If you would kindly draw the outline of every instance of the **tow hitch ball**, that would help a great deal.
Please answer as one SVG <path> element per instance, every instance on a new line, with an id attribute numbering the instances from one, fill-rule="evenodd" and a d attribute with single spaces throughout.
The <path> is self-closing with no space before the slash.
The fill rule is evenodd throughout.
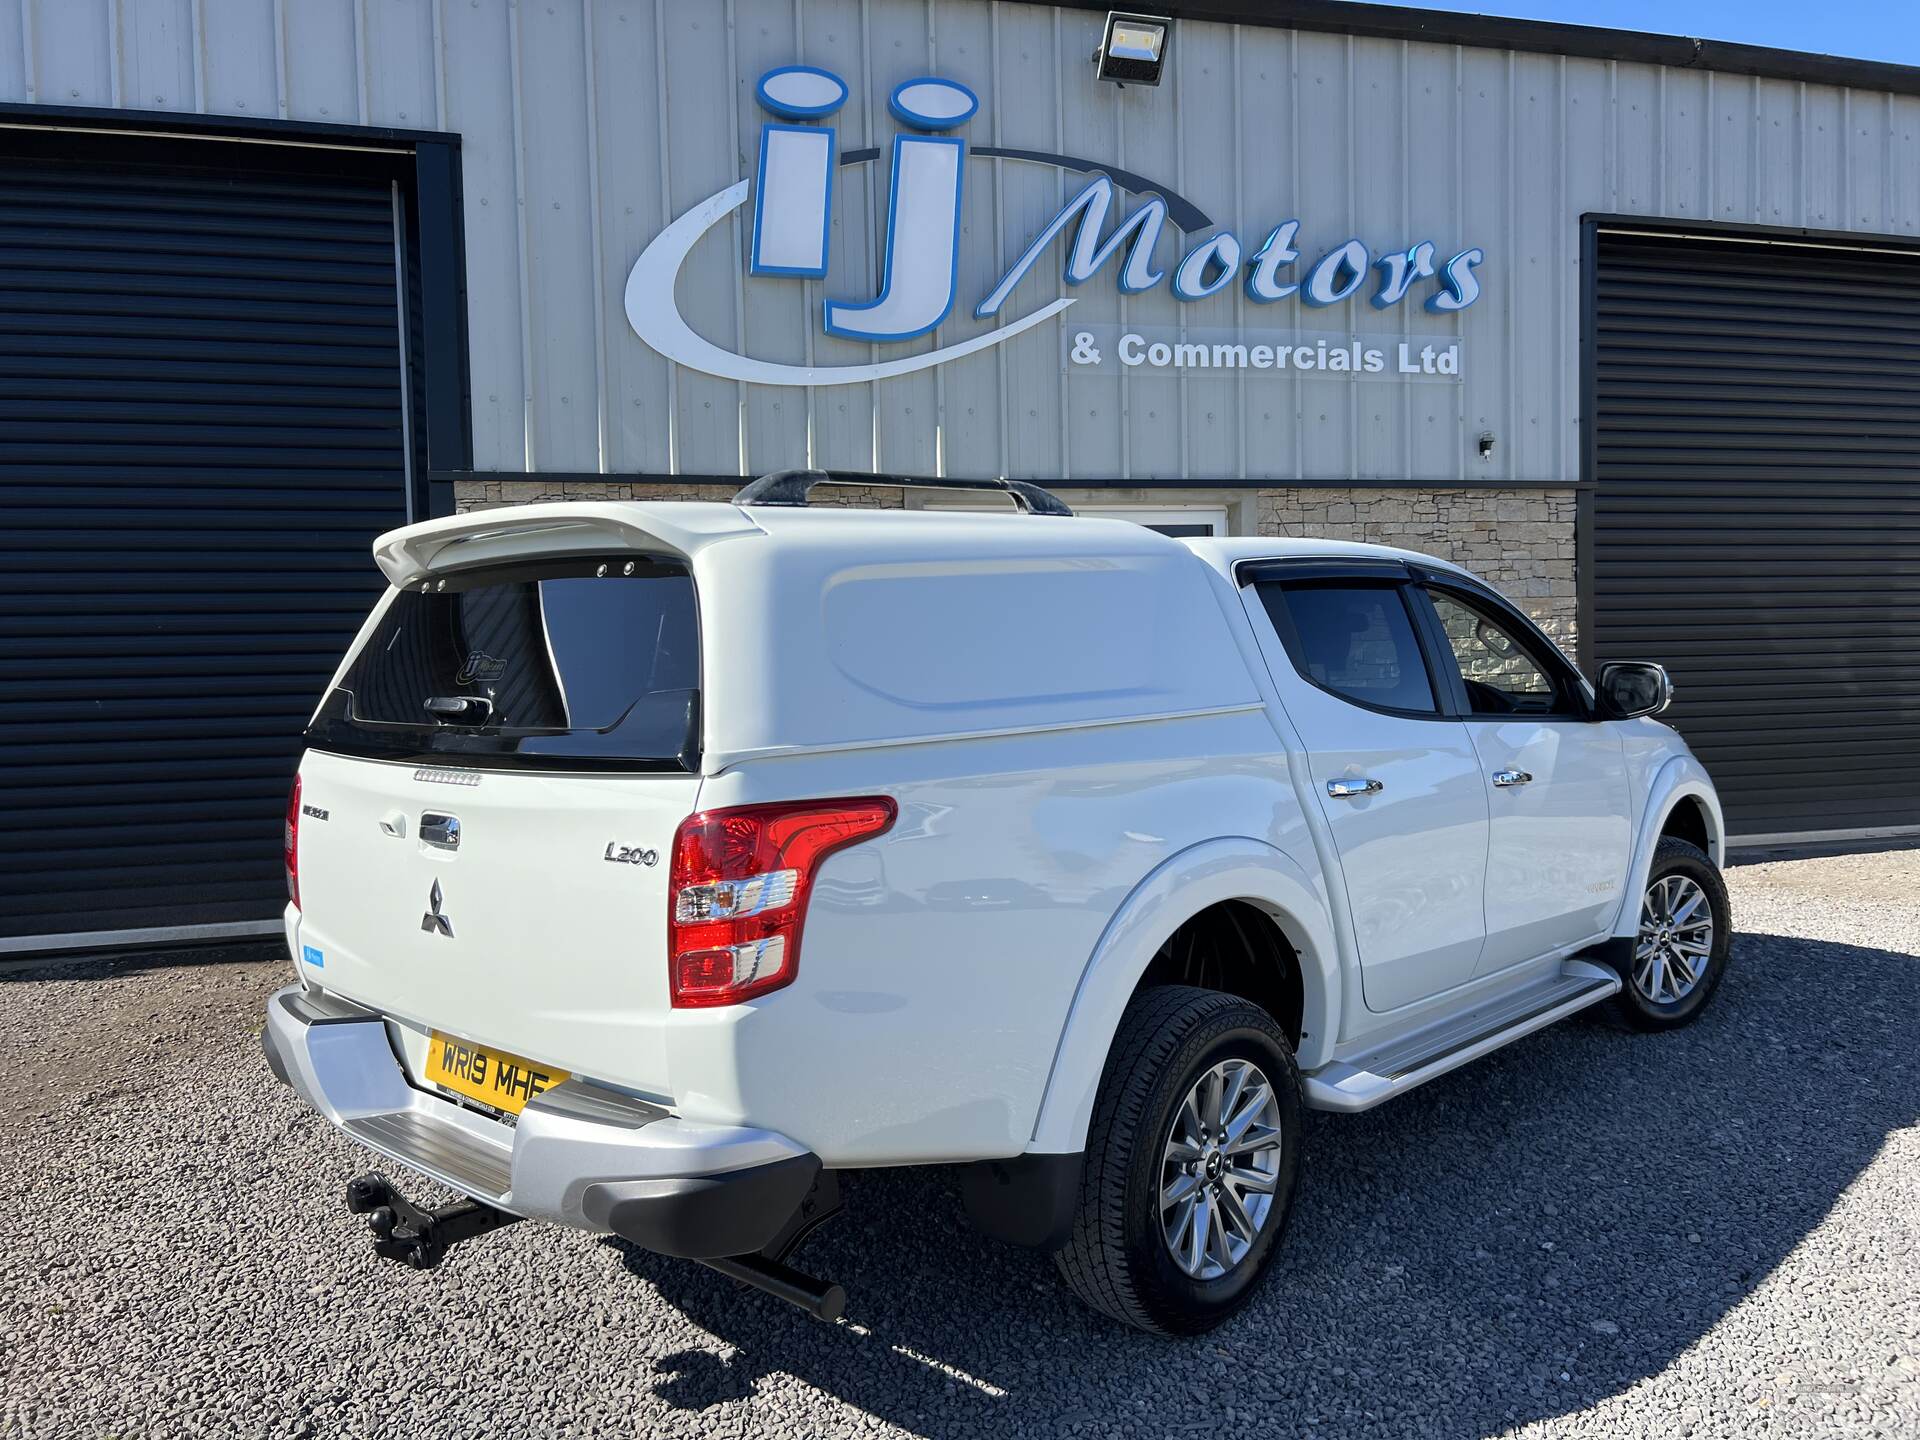
<path id="1" fill-rule="evenodd" d="M 369 1172 L 348 1182 L 345 1199 L 350 1213 L 365 1215 L 377 1255 L 423 1270 L 435 1267 L 453 1245 L 516 1222 L 520 1217 L 468 1198 L 436 1209 L 424 1209 L 409 1202 L 380 1172 Z"/>

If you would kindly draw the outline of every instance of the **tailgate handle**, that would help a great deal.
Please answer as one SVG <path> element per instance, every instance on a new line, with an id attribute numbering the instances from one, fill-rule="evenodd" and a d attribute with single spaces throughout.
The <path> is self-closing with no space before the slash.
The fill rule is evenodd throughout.
<path id="1" fill-rule="evenodd" d="M 436 696 L 424 700 L 424 707 L 439 720 L 449 723 L 458 722 L 479 725 L 485 724 L 491 717 L 494 707 L 492 699 L 476 696 Z"/>
<path id="2" fill-rule="evenodd" d="M 459 847 L 461 835 L 460 823 L 457 817 L 429 812 L 422 814 L 420 822 L 420 838 L 425 845 L 454 851 Z"/>

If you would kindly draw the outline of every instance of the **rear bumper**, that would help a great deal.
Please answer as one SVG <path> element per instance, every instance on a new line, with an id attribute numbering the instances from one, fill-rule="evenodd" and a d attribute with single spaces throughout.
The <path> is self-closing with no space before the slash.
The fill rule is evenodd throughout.
<path id="1" fill-rule="evenodd" d="M 620 1236 L 658 1253 L 695 1258 L 748 1254 L 772 1242 L 805 1197 L 821 1167 L 817 1156 L 783 1134 L 751 1128 L 700 1124 L 590 1082 L 569 1080 L 534 1099 L 511 1126 L 414 1087 L 395 1056 L 381 1016 L 331 996 L 293 986 L 276 992 L 268 1001 L 264 1045 L 273 1072 L 344 1133 L 381 1154 L 423 1172 L 462 1193 L 522 1216 Z"/>

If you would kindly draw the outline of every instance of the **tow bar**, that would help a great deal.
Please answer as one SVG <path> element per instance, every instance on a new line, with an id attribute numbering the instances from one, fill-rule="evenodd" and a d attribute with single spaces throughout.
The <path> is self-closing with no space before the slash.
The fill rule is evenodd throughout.
<path id="1" fill-rule="evenodd" d="M 382 1173 L 372 1171 L 347 1182 L 346 1201 L 349 1212 L 365 1216 L 378 1256 L 421 1270 L 435 1268 L 453 1245 L 520 1221 L 524 1218 L 468 1198 L 436 1209 L 424 1209 L 407 1200 Z M 815 1277 L 784 1263 L 806 1237 L 842 1210 L 836 1174 L 824 1170 L 780 1233 L 761 1251 L 736 1256 L 707 1258 L 696 1261 L 720 1274 L 792 1304 L 827 1322 L 837 1321 L 844 1312 L 846 1295 L 842 1286 Z"/>
<path id="2" fill-rule="evenodd" d="M 347 1182 L 346 1201 L 350 1213 L 365 1215 L 374 1239 L 374 1249 L 379 1256 L 423 1270 L 437 1266 L 451 1246 L 516 1222 L 523 1218 L 469 1198 L 436 1209 L 424 1209 L 409 1202 L 380 1172 L 370 1172 Z"/>

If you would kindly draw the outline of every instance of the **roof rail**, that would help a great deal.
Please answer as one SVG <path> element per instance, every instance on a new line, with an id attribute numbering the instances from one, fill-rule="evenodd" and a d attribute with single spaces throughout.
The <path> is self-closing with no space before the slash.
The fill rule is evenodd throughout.
<path id="1" fill-rule="evenodd" d="M 810 489 L 819 484 L 836 484 L 987 492 L 1008 495 L 1021 510 L 1027 513 L 1072 517 L 1073 511 L 1053 493 L 1029 482 L 1015 479 L 926 478 L 862 472 L 795 469 L 765 474 L 735 493 L 733 503 L 744 506 L 807 506 Z"/>

